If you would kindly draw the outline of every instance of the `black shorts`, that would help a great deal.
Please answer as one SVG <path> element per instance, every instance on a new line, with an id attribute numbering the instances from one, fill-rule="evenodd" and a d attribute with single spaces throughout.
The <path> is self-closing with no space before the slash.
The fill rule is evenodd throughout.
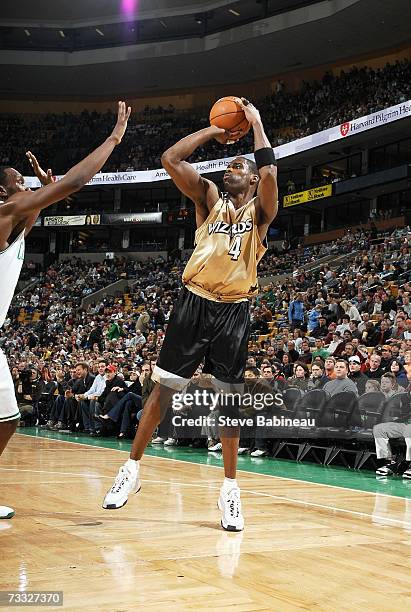
<path id="1" fill-rule="evenodd" d="M 250 327 L 249 302 L 225 303 L 212 301 L 198 296 L 184 287 L 181 291 L 178 300 L 174 306 L 158 361 L 152 379 L 167 385 L 168 378 L 171 387 L 177 388 L 186 384 L 204 358 L 205 364 L 202 372 L 211 374 L 220 381 L 233 384 L 242 382 L 247 358 Z"/>

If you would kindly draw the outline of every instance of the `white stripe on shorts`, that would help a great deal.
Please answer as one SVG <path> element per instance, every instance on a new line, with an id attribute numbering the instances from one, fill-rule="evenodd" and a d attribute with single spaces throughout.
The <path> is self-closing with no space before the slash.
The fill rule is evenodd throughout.
<path id="1" fill-rule="evenodd" d="M 190 379 L 184 378 L 178 375 L 167 371 L 156 365 L 151 376 L 151 379 L 163 385 L 178 391 L 182 390 L 190 383 Z"/>

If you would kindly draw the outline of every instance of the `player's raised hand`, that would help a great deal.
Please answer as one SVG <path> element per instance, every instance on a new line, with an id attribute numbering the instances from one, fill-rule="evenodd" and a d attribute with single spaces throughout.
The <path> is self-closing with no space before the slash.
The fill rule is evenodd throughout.
<path id="1" fill-rule="evenodd" d="M 51 169 L 48 169 L 46 173 L 41 167 L 35 155 L 30 151 L 26 151 L 26 155 L 33 170 L 36 176 L 40 181 L 43 186 L 54 182 L 52 171 Z"/>
<path id="2" fill-rule="evenodd" d="M 241 107 L 245 114 L 246 119 L 248 120 L 251 125 L 253 125 L 257 123 L 261 123 L 261 117 L 259 112 L 257 108 L 250 102 L 246 98 L 241 98 Z"/>
<path id="3" fill-rule="evenodd" d="M 131 112 L 131 107 L 126 107 L 125 101 L 118 101 L 118 111 L 117 122 L 110 137 L 116 141 L 116 145 L 120 143 L 123 137 L 127 127 L 128 120 L 130 116 Z"/>

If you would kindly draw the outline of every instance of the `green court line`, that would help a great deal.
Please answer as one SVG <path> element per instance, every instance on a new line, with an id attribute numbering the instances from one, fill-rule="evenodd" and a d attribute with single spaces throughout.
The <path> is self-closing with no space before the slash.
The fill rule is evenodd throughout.
<path id="1" fill-rule="evenodd" d="M 411 481 L 403 481 L 401 477 L 394 477 L 384 480 L 377 480 L 373 471 L 354 471 L 338 466 L 326 467 L 311 463 L 299 463 L 283 459 L 253 458 L 247 455 L 238 457 L 238 469 L 246 472 L 285 478 L 367 492 L 384 494 L 404 498 L 411 498 Z M 130 451 L 131 441 L 122 441 L 112 438 L 92 438 L 86 435 L 76 434 L 63 434 L 46 430 L 41 430 L 33 427 L 17 429 L 19 434 L 43 438 L 62 440 L 102 448 Z M 208 453 L 206 449 L 194 449 L 187 447 L 164 447 L 160 444 L 158 448 L 149 446 L 146 451 L 148 456 L 174 459 L 204 465 L 222 467 L 221 453 Z"/>

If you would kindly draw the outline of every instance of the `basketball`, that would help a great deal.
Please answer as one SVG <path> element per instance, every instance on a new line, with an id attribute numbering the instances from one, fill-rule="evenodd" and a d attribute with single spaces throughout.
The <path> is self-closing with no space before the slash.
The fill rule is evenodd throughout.
<path id="1" fill-rule="evenodd" d="M 210 111 L 210 124 L 226 130 L 238 130 L 240 133 L 237 140 L 245 135 L 250 130 L 250 125 L 241 106 L 241 101 L 238 97 L 232 96 L 226 96 L 216 101 Z"/>

